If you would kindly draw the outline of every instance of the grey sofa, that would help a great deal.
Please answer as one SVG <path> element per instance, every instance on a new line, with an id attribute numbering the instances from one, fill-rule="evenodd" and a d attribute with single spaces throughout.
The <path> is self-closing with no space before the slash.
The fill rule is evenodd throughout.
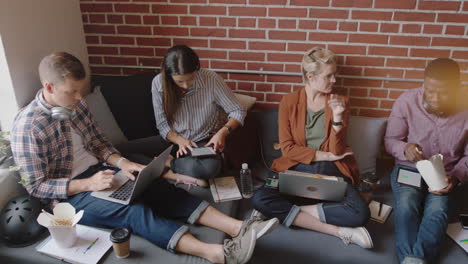
<path id="1" fill-rule="evenodd" d="M 139 75 L 125 77 L 117 76 L 93 76 L 94 87 L 101 87 L 87 98 L 89 105 L 98 122 L 113 143 L 134 160 L 144 163 L 151 159 L 151 146 L 145 143 L 148 137 L 157 135 L 151 101 L 150 83 L 156 73 L 147 73 Z M 373 237 L 375 248 L 371 250 L 366 250 L 354 245 L 345 246 L 339 239 L 315 232 L 280 226 L 273 232 L 257 241 L 257 245 L 251 263 L 398 263 L 395 251 L 393 228 L 393 217 L 384 224 L 369 221 L 366 226 Z M 392 205 L 392 196 L 388 181 L 388 176 L 393 165 L 392 160 L 384 156 L 381 148 L 385 125 L 385 118 L 352 117 L 348 135 L 348 141 L 355 153 L 361 173 L 376 173 L 381 180 L 371 198 Z M 243 128 L 250 131 L 237 132 L 236 140 L 245 140 L 245 135 L 258 135 L 257 141 L 247 143 L 245 159 L 253 168 L 253 173 L 256 177 L 256 187 L 260 186 L 269 173 L 267 168 L 272 161 L 281 154 L 279 150 L 275 150 L 273 146 L 278 141 L 277 110 L 249 112 L 249 123 Z M 137 236 L 131 236 L 131 256 L 126 259 L 116 259 L 111 249 L 99 263 L 209 263 L 203 259 L 182 254 L 173 254 L 157 247 Z M 36 252 L 34 248 L 40 242 L 25 248 L 8 248 L 0 241 L 0 263 L 62 263 L 60 261 Z M 209 201 L 222 212 L 238 218 L 248 218 L 252 209 L 249 200 L 243 200 L 220 203 L 213 203 L 210 190 L 196 187 L 189 189 L 191 193 Z M 442 254 L 438 263 L 462 263 L 468 260 L 463 250 L 447 237 L 442 246 Z M 18 184 L 14 175 L 10 175 L 5 182 L 0 182 L 0 209 L 9 198 L 24 191 Z M 226 236 L 222 233 L 205 227 L 191 226 L 191 232 L 203 241 L 215 243 L 221 243 Z M 229 170 L 222 172 L 227 175 L 238 175 L 236 165 L 230 164 Z M 460 194 L 461 199 L 468 199 L 466 191 Z"/>

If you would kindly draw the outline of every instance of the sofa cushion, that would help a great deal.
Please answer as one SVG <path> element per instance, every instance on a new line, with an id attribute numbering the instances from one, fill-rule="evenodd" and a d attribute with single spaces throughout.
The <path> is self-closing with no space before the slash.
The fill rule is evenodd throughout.
<path id="1" fill-rule="evenodd" d="M 386 126 L 386 118 L 379 118 L 356 116 L 351 116 L 348 129 L 347 140 L 348 143 L 352 149 L 361 175 L 367 173 L 376 173 L 376 161 L 381 148 Z"/>
<path id="2" fill-rule="evenodd" d="M 93 88 L 93 92 L 87 95 L 85 99 L 91 112 L 99 127 L 107 137 L 113 145 L 118 145 L 127 142 L 127 139 L 118 125 L 106 101 L 101 92 L 100 85 Z"/>
<path id="3" fill-rule="evenodd" d="M 104 76 L 96 75 L 92 76 L 92 80 L 93 86 L 100 86 L 103 95 L 118 125 L 124 134 L 129 140 L 157 135 L 159 134 L 157 129 L 154 114 L 151 93 L 151 82 L 157 73 L 153 72 L 129 76 Z"/>
<path id="4" fill-rule="evenodd" d="M 271 109 L 268 110 L 253 112 L 256 120 L 259 126 L 258 133 L 259 138 L 260 136 L 261 157 L 269 168 L 273 161 L 277 158 L 281 157 L 282 154 L 280 149 L 274 147 L 279 143 L 278 128 L 278 109 Z"/>

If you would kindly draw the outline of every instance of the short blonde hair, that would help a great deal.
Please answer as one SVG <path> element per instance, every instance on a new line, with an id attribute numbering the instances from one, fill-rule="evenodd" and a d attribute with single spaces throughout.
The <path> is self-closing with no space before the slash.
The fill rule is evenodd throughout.
<path id="1" fill-rule="evenodd" d="M 64 79 L 70 77 L 76 80 L 83 80 L 86 76 L 86 72 L 84 67 L 80 60 L 74 56 L 68 53 L 64 52 L 56 52 L 47 56 L 42 59 L 39 65 L 39 76 L 42 84 L 48 82 L 52 83 L 56 85 L 61 84 L 66 80 Z"/>
<path id="2" fill-rule="evenodd" d="M 301 66 L 303 77 L 303 81 L 306 82 L 307 78 L 307 73 L 311 73 L 315 75 L 319 74 L 324 64 L 336 64 L 336 55 L 331 51 L 321 47 L 314 47 L 306 52 L 303 57 Z"/>

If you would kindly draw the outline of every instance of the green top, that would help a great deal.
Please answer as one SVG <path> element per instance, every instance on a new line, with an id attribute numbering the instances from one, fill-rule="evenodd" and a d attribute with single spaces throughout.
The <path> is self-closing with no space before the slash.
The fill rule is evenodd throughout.
<path id="1" fill-rule="evenodd" d="M 316 149 L 318 150 L 323 142 L 326 136 L 325 127 L 325 123 L 324 119 L 325 117 L 324 113 L 325 113 L 324 109 L 317 112 L 314 112 L 307 108 L 305 131 L 307 146 L 310 148 Z"/>

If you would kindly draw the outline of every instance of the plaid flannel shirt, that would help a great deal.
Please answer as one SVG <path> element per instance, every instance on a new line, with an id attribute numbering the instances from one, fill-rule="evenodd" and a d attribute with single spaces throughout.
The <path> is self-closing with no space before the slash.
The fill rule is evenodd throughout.
<path id="1" fill-rule="evenodd" d="M 68 198 L 67 191 L 71 176 L 73 165 L 73 154 L 71 126 L 82 136 L 85 148 L 93 154 L 102 162 L 106 161 L 108 157 L 117 151 L 99 129 L 89 110 L 85 101 L 81 100 L 77 106 L 74 115 L 68 120 L 61 121 L 53 118 L 41 108 L 39 103 L 51 110 L 52 106 L 45 101 L 41 89 L 37 94 L 34 100 L 19 112 L 15 119 L 11 135 L 11 147 L 16 164 L 20 167 L 20 171 L 27 175 L 25 187 L 31 195 L 40 198 L 53 199 L 55 204 L 58 200 Z"/>

